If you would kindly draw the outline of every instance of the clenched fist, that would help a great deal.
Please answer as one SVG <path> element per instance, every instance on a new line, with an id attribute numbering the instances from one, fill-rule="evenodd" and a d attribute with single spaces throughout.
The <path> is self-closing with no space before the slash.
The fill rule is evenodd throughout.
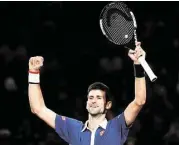
<path id="1" fill-rule="evenodd" d="M 40 56 L 34 56 L 36 57 L 31 57 L 29 60 L 29 70 L 31 71 L 35 71 L 35 72 L 40 70 L 40 69 L 43 65 L 44 58 Z"/>
<path id="2" fill-rule="evenodd" d="M 146 55 L 145 51 L 141 48 L 141 44 L 142 43 L 138 42 L 137 41 L 135 50 L 130 50 L 132 49 L 129 50 L 128 55 L 134 62 L 134 64 L 140 64 L 140 62 L 138 60 L 139 57 L 142 57 L 144 60 Z"/>

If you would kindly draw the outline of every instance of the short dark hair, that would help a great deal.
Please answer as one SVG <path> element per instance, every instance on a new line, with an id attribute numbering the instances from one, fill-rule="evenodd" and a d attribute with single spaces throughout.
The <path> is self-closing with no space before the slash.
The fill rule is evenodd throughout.
<path id="1" fill-rule="evenodd" d="M 105 94 L 106 100 L 106 102 L 111 101 L 113 101 L 113 97 L 108 86 L 101 82 L 94 82 L 96 83 L 91 83 L 93 84 L 89 85 L 88 89 L 88 93 L 92 90 L 96 90 L 96 89 L 104 91 L 106 95 Z"/>

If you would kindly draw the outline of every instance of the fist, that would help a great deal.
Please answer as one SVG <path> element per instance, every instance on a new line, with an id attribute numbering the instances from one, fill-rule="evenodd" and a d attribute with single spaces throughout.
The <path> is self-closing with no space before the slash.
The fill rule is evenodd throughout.
<path id="1" fill-rule="evenodd" d="M 142 59 L 145 59 L 146 54 L 145 51 L 141 48 L 141 44 L 142 43 L 138 42 L 137 41 L 135 50 L 130 50 L 132 49 L 129 50 L 128 55 L 134 62 L 134 64 L 140 64 L 140 62 L 138 60 L 139 57 L 142 57 Z"/>
<path id="2" fill-rule="evenodd" d="M 34 71 L 39 71 L 40 69 L 43 65 L 44 58 L 40 56 L 34 56 L 36 57 L 31 57 L 29 60 L 29 70 Z"/>

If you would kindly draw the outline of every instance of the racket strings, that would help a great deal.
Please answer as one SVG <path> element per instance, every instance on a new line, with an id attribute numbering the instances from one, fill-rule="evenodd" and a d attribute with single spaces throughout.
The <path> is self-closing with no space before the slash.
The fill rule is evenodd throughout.
<path id="1" fill-rule="evenodd" d="M 129 43 L 132 38 L 133 38 L 134 28 L 133 22 L 131 17 L 129 9 L 128 9 L 124 3 L 118 2 L 120 3 L 113 3 L 108 6 L 104 11 L 102 17 L 102 23 L 103 27 L 105 30 L 108 38 L 114 43 L 122 45 L 125 44 Z"/>
<path id="2" fill-rule="evenodd" d="M 130 28 L 130 26 L 128 26 L 129 23 L 125 21 L 124 17 L 120 16 L 122 15 L 117 15 L 115 21 L 112 17 L 111 19 L 112 20 L 110 20 L 112 24 L 111 28 L 108 28 L 109 34 L 113 36 L 112 39 L 113 37 L 113 41 L 117 42 L 122 41 L 126 39 L 128 39 L 129 36 L 127 31 L 131 31 L 129 30 Z M 120 43 L 124 43 L 126 42 L 122 42 Z"/>

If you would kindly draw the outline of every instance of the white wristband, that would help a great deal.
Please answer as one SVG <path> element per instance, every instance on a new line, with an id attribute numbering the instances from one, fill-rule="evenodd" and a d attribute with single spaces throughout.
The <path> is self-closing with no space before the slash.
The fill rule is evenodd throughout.
<path id="1" fill-rule="evenodd" d="M 36 84 L 40 83 L 40 74 L 38 73 L 31 73 L 29 72 L 28 78 L 28 82 L 31 83 L 38 83 Z"/>

